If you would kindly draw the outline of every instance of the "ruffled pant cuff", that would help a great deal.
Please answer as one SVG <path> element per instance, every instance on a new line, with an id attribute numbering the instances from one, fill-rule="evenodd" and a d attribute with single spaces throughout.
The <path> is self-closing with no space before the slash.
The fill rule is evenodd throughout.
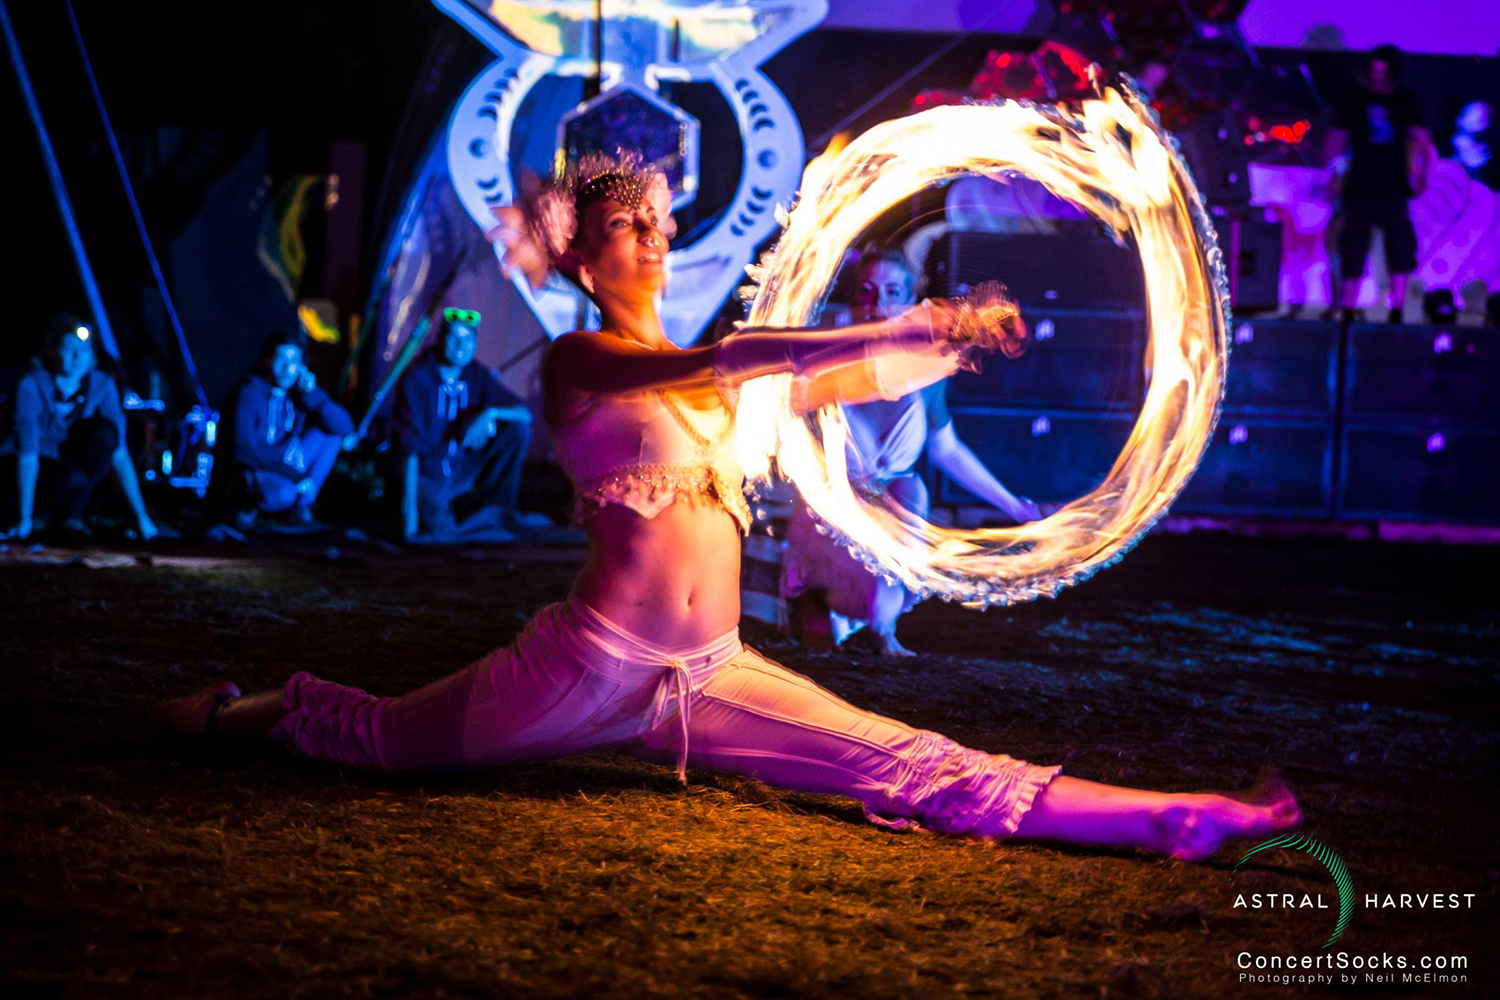
<path id="1" fill-rule="evenodd" d="M 915 791 L 898 790 L 887 809 L 877 811 L 867 802 L 863 810 L 868 821 L 890 829 L 919 829 L 942 834 L 967 836 L 985 840 L 1000 840 L 1013 836 L 1038 795 L 1062 770 L 1061 765 L 1039 766 L 1002 754 L 990 754 L 966 748 L 938 734 L 925 734 L 927 745 L 914 763 L 911 783 Z"/>
<path id="2" fill-rule="evenodd" d="M 320 679 L 305 671 L 293 675 L 286 684 L 283 701 L 285 715 L 270 731 L 271 738 L 290 750 L 306 756 L 356 767 L 391 770 L 380 758 L 375 727 L 376 708 L 393 699 L 379 698 L 359 689 Z"/>

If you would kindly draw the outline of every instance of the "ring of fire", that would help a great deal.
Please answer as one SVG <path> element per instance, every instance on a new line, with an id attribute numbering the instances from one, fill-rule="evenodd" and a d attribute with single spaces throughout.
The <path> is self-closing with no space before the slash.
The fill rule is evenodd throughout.
<path id="1" fill-rule="evenodd" d="M 773 458 L 782 475 L 791 480 L 818 519 L 866 565 L 923 597 L 933 595 L 979 608 L 1051 596 L 1119 559 L 1164 514 L 1197 467 L 1218 421 L 1228 357 L 1229 297 L 1221 254 L 1197 189 L 1177 148 L 1137 92 L 1126 82 L 1074 107 L 1005 103 L 942 107 L 878 125 L 843 148 L 807 165 L 798 202 L 776 247 L 753 273 L 760 281 L 747 322 L 752 326 L 799 327 L 813 317 L 849 246 L 885 210 L 926 186 L 961 175 L 1023 173 L 1083 209 L 1138 246 L 1145 276 L 1148 388 L 1137 422 L 1113 467 L 1094 490 L 1040 521 L 1012 527 L 965 530 L 940 527 L 896 506 L 865 501 L 851 488 L 846 469 L 847 430 L 841 407 L 826 407 L 817 414 L 818 434 L 791 407 L 791 375 L 768 376 L 743 386 L 738 414 L 739 458 L 751 481 L 768 479 Z"/>

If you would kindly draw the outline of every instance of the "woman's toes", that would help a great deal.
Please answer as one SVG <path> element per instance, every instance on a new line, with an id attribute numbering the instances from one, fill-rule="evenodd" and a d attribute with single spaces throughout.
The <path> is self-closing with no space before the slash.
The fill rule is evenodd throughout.
<path id="1" fill-rule="evenodd" d="M 1266 791 L 1254 807 L 1258 815 L 1256 822 L 1252 823 L 1251 833 L 1271 833 L 1284 831 L 1299 825 L 1302 819 L 1301 809 L 1290 789 L 1283 782 Z"/>
<path id="2" fill-rule="evenodd" d="M 1294 828 L 1301 823 L 1302 813 L 1298 804 L 1295 799 L 1289 798 L 1278 803 L 1272 807 L 1272 817 L 1278 831 Z"/>
<path id="3" fill-rule="evenodd" d="M 1156 820 L 1159 852 L 1179 860 L 1199 863 L 1214 855 L 1227 840 L 1276 832 L 1286 829 L 1300 821 L 1300 813 L 1291 802 L 1291 812 L 1271 806 L 1252 806 L 1236 798 L 1212 794 L 1184 795 L 1178 802 L 1162 810 Z"/>
<path id="4" fill-rule="evenodd" d="M 880 654 L 885 656 L 907 658 L 916 656 L 915 652 L 907 648 L 898 641 L 894 635 L 883 635 L 878 636 L 878 646 Z"/>

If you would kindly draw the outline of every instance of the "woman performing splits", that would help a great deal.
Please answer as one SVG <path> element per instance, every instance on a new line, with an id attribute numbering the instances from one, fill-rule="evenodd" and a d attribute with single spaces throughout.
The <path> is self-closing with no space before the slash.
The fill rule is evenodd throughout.
<path id="1" fill-rule="evenodd" d="M 1002 346 L 1003 328 L 976 334 L 975 309 L 938 303 L 886 321 L 831 331 L 746 330 L 712 347 L 679 350 L 665 338 L 656 310 L 670 225 L 662 180 L 635 163 L 594 156 L 538 196 L 528 213 L 502 211 L 505 267 L 521 267 L 536 282 L 550 264 L 577 280 L 601 310 L 603 330 L 559 337 L 544 362 L 545 410 L 561 461 L 574 481 L 592 552 L 567 601 L 544 608 L 513 644 L 403 697 L 382 698 L 298 672 L 283 689 L 243 697 L 228 684 L 163 705 L 163 719 L 182 733 L 270 737 L 306 757 L 370 768 L 452 770 L 616 748 L 675 767 L 685 783 L 687 766 L 750 775 L 773 786 L 856 798 L 874 823 L 991 839 L 1015 837 L 1138 847 L 1184 859 L 1205 859 L 1227 838 L 1270 835 L 1300 822 L 1296 801 L 1278 781 L 1243 796 L 1156 793 L 1059 776 L 1060 769 L 975 750 L 861 709 L 741 644 L 738 636 L 740 535 L 750 520 L 733 454 L 732 392 L 740 382 L 779 371 L 843 386 L 847 398 L 897 397 L 952 370 L 957 345 Z"/>

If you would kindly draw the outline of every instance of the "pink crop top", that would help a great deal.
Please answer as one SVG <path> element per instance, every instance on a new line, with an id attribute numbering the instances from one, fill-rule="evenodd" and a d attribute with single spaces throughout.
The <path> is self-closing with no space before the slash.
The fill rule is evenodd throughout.
<path id="1" fill-rule="evenodd" d="M 744 533 L 748 533 L 752 516 L 743 494 L 743 474 L 735 458 L 732 416 L 721 409 L 711 413 L 697 410 L 673 398 L 678 413 L 710 444 L 706 446 L 689 434 L 657 391 L 598 396 L 580 417 L 554 430 L 554 445 L 560 461 L 575 488 L 575 521 L 580 522 L 607 504 L 622 504 L 646 518 L 653 518 L 680 496 L 707 495 L 722 504 Z"/>

